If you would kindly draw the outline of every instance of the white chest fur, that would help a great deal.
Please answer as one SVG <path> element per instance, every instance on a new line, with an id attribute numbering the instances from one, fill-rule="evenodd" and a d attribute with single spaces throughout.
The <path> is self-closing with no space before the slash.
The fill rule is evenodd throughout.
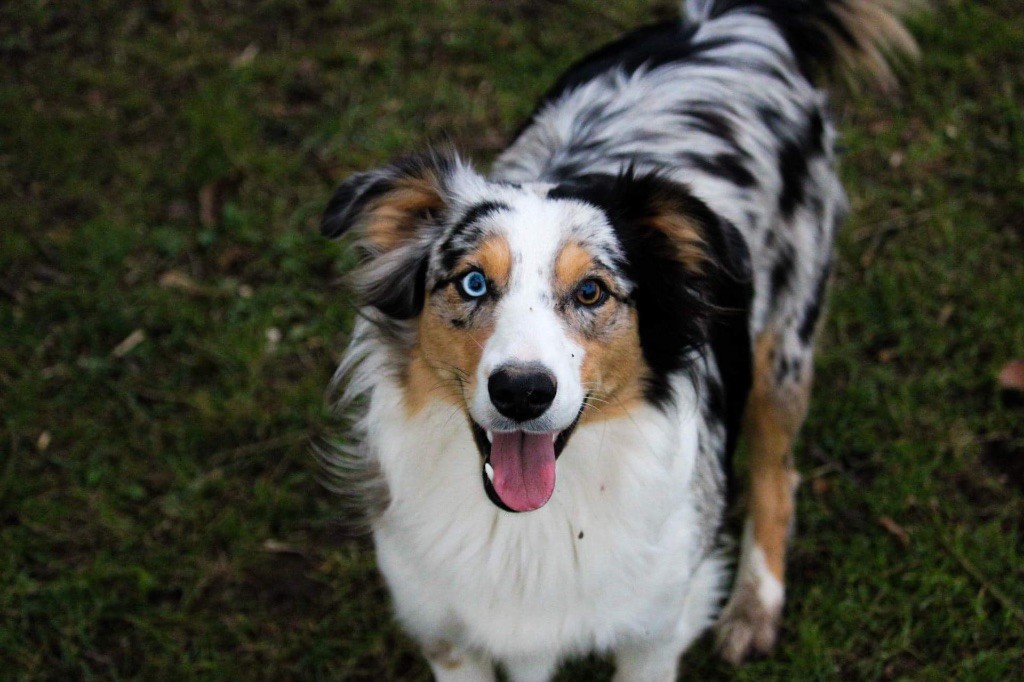
<path id="1" fill-rule="evenodd" d="M 520 515 L 501 511 L 488 500 L 482 485 L 480 459 L 461 409 L 436 403 L 407 419 L 397 386 L 382 380 L 375 388 L 370 405 L 368 437 L 379 458 L 393 501 L 374 529 L 379 565 L 392 591 L 400 620 L 421 640 L 441 639 L 485 651 L 497 658 L 539 654 L 556 656 L 610 648 L 629 640 L 677 632 L 694 598 L 688 586 L 701 560 L 699 526 L 691 486 L 697 449 L 699 411 L 689 405 L 668 416 L 652 408 L 641 408 L 626 417 L 578 428 L 559 459 L 555 495 L 544 508 Z M 700 611 L 706 621 L 718 597 L 715 578 L 701 586 Z"/>

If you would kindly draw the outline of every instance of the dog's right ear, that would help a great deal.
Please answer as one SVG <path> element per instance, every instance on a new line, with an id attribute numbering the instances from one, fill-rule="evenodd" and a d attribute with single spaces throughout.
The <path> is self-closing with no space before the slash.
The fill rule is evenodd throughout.
<path id="1" fill-rule="evenodd" d="M 388 251 L 415 235 L 418 223 L 444 209 L 446 202 L 446 187 L 454 172 L 463 164 L 453 151 L 430 152 L 405 158 L 383 168 L 353 175 L 339 186 L 325 210 L 321 223 L 321 234 L 332 239 L 354 230 L 360 240 L 366 240 L 368 246 L 378 253 Z"/>
<path id="2" fill-rule="evenodd" d="M 401 160 L 387 167 L 354 175 L 340 185 L 326 208 L 321 224 L 321 233 L 331 239 L 352 231 L 356 236 L 355 244 L 363 266 L 354 273 L 353 280 L 360 305 L 374 307 L 392 319 L 405 320 L 417 316 L 423 305 L 426 271 L 430 248 L 440 229 L 449 205 L 449 187 L 456 173 L 469 170 L 453 151 L 435 151 Z"/>
<path id="3" fill-rule="evenodd" d="M 349 177 L 339 185 L 327 206 L 322 217 L 320 228 L 321 234 L 325 237 L 334 239 L 341 236 L 354 226 L 363 210 L 371 200 L 386 190 L 386 179 L 383 169 L 372 171 L 357 173 Z"/>

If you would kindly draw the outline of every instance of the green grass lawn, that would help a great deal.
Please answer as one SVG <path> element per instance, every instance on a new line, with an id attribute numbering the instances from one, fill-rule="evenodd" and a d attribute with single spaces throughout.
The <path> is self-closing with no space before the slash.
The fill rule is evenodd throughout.
<path id="1" fill-rule="evenodd" d="M 395 624 L 367 542 L 339 532 L 335 500 L 318 482 L 309 441 L 338 427 L 324 408 L 323 391 L 345 344 L 352 314 L 341 280 L 351 260 L 344 247 L 317 236 L 318 214 L 338 180 L 448 134 L 483 166 L 503 146 L 536 99 L 572 60 L 631 27 L 675 13 L 675 2 L 496 0 L 384 3 L 313 0 L 200 1 L 12 0 L 0 4 L 0 679 L 246 679 L 428 679 L 426 665 Z M 775 656 L 735 671 L 717 661 L 704 640 L 684 658 L 684 669 L 695 679 L 1024 679 L 1024 397 L 1000 391 L 994 377 L 1004 362 L 1024 355 L 1024 8 L 1020 0 L 935 0 L 933 13 L 910 22 L 924 52 L 897 95 L 835 95 L 853 214 L 840 240 L 841 257 L 819 357 L 815 401 L 797 454 L 803 476 L 784 630 Z M 606 679 L 608 663 L 588 659 L 566 669 L 564 680 Z"/>

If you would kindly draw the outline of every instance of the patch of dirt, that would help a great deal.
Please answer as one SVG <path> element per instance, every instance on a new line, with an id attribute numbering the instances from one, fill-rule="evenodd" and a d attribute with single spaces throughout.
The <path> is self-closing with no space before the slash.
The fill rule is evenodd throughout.
<path id="1" fill-rule="evenodd" d="M 1014 409 L 1024 407 L 1024 392 L 1017 390 L 1003 389 L 999 391 L 1000 400 L 1005 407 Z"/>
<path id="2" fill-rule="evenodd" d="M 990 440 L 985 444 L 981 459 L 986 468 L 995 474 L 1004 485 L 1011 486 L 1016 489 L 1018 493 L 1024 495 L 1024 439 L 1005 438 Z"/>
<path id="3" fill-rule="evenodd" d="M 997 475 L 994 475 L 987 465 L 982 462 L 974 464 L 972 468 L 955 472 L 949 478 L 953 494 L 968 503 L 972 511 L 972 519 L 979 523 L 986 523 L 1002 518 L 1006 515 L 1008 506 L 1013 504 L 1015 493 L 1011 487 Z"/>
<path id="4" fill-rule="evenodd" d="M 886 680 L 895 680 L 913 678 L 915 672 L 919 671 L 921 667 L 921 663 L 908 653 L 902 653 L 894 656 L 887 662 L 882 671 L 881 679 Z"/>
<path id="5" fill-rule="evenodd" d="M 268 554 L 265 561 L 259 562 L 246 573 L 238 591 L 242 602 L 255 602 L 268 612 L 279 616 L 287 614 L 300 614 L 307 617 L 317 611 L 318 604 L 322 605 L 326 586 L 321 582 L 311 577 L 312 569 L 309 561 L 302 556 L 285 554 Z"/>
<path id="6" fill-rule="evenodd" d="M 852 449 L 844 451 L 838 459 L 820 447 L 813 446 L 809 452 L 813 460 L 823 465 L 831 467 L 845 477 L 861 486 L 870 487 L 882 472 L 883 465 L 878 454 L 867 450 Z"/>

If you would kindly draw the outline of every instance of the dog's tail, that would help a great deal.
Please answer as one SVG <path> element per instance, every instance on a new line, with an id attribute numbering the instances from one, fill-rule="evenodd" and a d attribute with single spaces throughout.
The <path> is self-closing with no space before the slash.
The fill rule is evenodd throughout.
<path id="1" fill-rule="evenodd" d="M 803 73 L 809 78 L 822 71 L 841 71 L 849 77 L 864 73 L 885 90 L 896 85 L 889 59 L 902 56 L 916 58 L 919 50 L 915 41 L 898 17 L 914 8 L 916 0 L 683 0 L 683 14 L 690 23 L 706 22 L 737 13 L 755 14 L 773 22 L 789 45 Z"/>

